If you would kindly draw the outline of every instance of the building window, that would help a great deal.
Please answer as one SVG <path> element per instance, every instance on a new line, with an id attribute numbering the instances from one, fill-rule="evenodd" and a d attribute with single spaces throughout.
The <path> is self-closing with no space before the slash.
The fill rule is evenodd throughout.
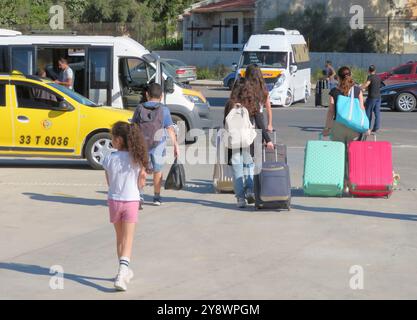
<path id="1" fill-rule="evenodd" d="M 249 39 L 253 32 L 254 19 L 252 18 L 244 18 L 243 21 L 243 42 L 246 43 Z"/>
<path id="2" fill-rule="evenodd" d="M 417 44 L 417 24 L 416 26 L 412 26 L 406 29 L 405 28 L 404 37 L 404 43 L 411 44 Z"/>

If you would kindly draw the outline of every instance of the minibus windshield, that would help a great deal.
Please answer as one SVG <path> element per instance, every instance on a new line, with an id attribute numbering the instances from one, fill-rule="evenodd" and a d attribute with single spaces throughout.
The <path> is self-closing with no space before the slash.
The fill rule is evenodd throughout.
<path id="1" fill-rule="evenodd" d="M 243 52 L 243 63 L 242 67 L 244 68 L 251 64 L 255 64 L 259 67 L 274 68 L 287 68 L 287 62 L 288 52 L 270 52 L 260 51 L 258 52 Z"/>
<path id="2" fill-rule="evenodd" d="M 94 103 L 94 102 L 83 96 L 61 85 L 54 83 L 49 83 L 49 85 L 62 92 L 79 103 L 90 107 L 98 107 L 98 105 Z"/>

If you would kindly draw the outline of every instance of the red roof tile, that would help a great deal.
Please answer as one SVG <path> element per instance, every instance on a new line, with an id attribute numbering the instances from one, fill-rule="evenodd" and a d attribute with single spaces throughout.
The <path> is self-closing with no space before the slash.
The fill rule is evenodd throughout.
<path id="1" fill-rule="evenodd" d="M 215 3 L 212 3 L 192 10 L 193 13 L 209 13 L 215 11 L 219 12 L 224 11 L 241 11 L 254 10 L 255 8 L 255 0 L 226 0 Z"/>

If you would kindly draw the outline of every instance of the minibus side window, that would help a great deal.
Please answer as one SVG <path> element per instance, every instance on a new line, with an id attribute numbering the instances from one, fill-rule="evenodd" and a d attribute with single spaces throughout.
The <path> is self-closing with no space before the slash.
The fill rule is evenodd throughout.
<path id="1" fill-rule="evenodd" d="M 18 105 L 18 108 L 23 108 L 42 109 L 51 110 L 58 107 L 63 98 L 50 91 L 40 86 L 28 84 L 16 84 L 16 93 Z"/>
<path id="2" fill-rule="evenodd" d="M 26 75 L 33 75 L 35 70 L 35 51 L 34 47 L 27 46 L 17 46 L 11 48 L 11 52 L 12 70 L 16 70 L 21 72 Z"/>
<path id="3" fill-rule="evenodd" d="M 0 72 L 8 72 L 9 70 L 7 63 L 7 47 L 5 46 L 0 46 Z"/>
<path id="4" fill-rule="evenodd" d="M 136 84 L 143 85 L 145 85 L 149 82 L 156 71 L 152 68 L 146 62 L 139 59 L 135 59 L 131 58 L 132 59 L 127 59 L 128 70 L 130 79 Z"/>
<path id="5" fill-rule="evenodd" d="M 6 106 L 5 95 L 5 86 L 4 84 L 0 84 L 0 107 L 4 107 Z"/>

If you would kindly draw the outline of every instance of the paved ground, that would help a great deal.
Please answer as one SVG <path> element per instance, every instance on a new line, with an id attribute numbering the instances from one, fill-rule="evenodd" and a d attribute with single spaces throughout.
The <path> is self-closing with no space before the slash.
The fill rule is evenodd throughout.
<path id="1" fill-rule="evenodd" d="M 114 293 L 111 280 L 117 269 L 113 231 L 108 219 L 103 172 L 90 170 L 84 161 L 25 159 L 0 159 L 0 189 L 3 199 L 0 213 L 0 299 L 30 298 L 39 299 L 276 299 L 284 298 L 297 299 L 309 298 L 318 299 L 417 298 L 417 191 L 416 154 L 417 114 L 383 113 L 384 130 L 378 138 L 393 141 L 395 169 L 402 177 L 400 188 L 390 199 L 337 199 L 305 198 L 300 192 L 305 141 L 316 137 L 325 117 L 325 110 L 312 108 L 311 103 L 306 105 L 298 104 L 290 109 L 274 109 L 274 125 L 279 128 L 280 137 L 289 147 L 289 160 L 294 188 L 293 208 L 291 212 L 255 212 L 250 209 L 240 211 L 235 209 L 233 196 L 229 194 L 218 195 L 213 193 L 210 185 L 212 170 L 210 165 L 187 166 L 188 187 L 181 192 L 164 192 L 165 204 L 160 209 L 147 205 L 141 216 L 136 235 L 132 267 L 136 275 L 127 293 Z M 223 105 L 228 92 L 202 88 L 213 104 L 213 119 L 220 124 Z M 51 290 L 49 268 L 54 265 L 61 265 L 65 271 L 64 290 Z M 364 274 L 364 290 L 350 289 L 351 266 L 360 266 Z M 204 148 L 204 138 L 197 143 Z"/>

